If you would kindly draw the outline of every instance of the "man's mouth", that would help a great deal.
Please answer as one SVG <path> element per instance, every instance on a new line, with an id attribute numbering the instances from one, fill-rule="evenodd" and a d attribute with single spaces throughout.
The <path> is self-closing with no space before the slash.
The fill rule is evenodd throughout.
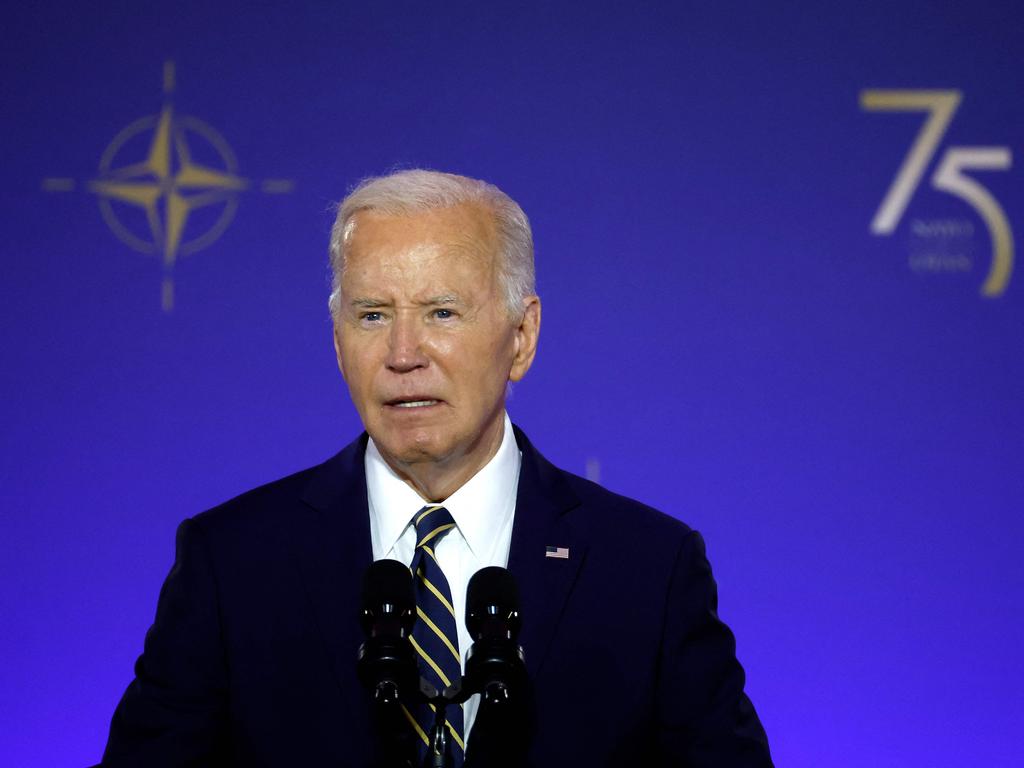
<path id="1" fill-rule="evenodd" d="M 417 399 L 415 400 L 394 400 L 387 403 L 388 406 L 409 409 L 427 407 L 436 405 L 441 401 L 434 399 Z"/>

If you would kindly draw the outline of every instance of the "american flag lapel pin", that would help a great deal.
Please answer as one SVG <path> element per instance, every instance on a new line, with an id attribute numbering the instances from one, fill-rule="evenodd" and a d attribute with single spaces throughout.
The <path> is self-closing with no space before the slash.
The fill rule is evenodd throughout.
<path id="1" fill-rule="evenodd" d="M 545 551 L 545 558 L 564 559 L 569 559 L 569 549 L 566 547 L 546 546 Z"/>

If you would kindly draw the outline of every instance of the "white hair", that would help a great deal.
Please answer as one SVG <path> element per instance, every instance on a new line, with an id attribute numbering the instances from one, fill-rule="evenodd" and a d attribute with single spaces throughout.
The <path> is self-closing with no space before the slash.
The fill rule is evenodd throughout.
<path id="1" fill-rule="evenodd" d="M 532 234 L 528 218 L 517 203 L 495 186 L 486 182 L 458 175 L 419 169 L 412 169 L 363 180 L 341 201 L 331 233 L 329 252 L 332 281 L 329 308 L 333 317 L 337 319 L 340 308 L 341 279 L 345 266 L 345 251 L 353 226 L 353 217 L 358 211 L 371 210 L 387 215 L 398 216 L 470 203 L 478 205 L 493 214 L 499 240 L 499 251 L 496 255 L 499 279 L 510 316 L 517 319 L 523 315 L 525 299 L 535 293 L 534 255 Z"/>

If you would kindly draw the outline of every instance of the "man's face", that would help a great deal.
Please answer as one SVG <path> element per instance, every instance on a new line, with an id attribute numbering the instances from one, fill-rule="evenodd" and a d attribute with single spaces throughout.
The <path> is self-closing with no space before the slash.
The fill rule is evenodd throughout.
<path id="1" fill-rule="evenodd" d="M 464 475 L 458 482 L 468 480 L 493 454 L 501 439 L 506 382 L 522 379 L 532 362 L 539 325 L 539 301 L 533 297 L 522 321 L 510 319 L 498 279 L 496 258 L 498 243 L 492 214 L 473 204 L 403 216 L 390 216 L 371 211 L 357 212 L 347 244 L 339 313 L 335 321 L 335 344 L 339 365 L 364 426 L 392 467 L 407 476 L 422 468 Z"/>

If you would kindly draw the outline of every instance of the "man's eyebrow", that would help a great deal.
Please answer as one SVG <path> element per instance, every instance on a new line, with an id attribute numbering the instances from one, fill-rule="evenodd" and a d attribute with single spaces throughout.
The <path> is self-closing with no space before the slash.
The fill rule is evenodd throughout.
<path id="1" fill-rule="evenodd" d="M 386 300 L 366 297 L 355 297 L 350 303 L 351 306 L 361 308 L 374 308 L 385 307 L 389 305 Z"/>
<path id="2" fill-rule="evenodd" d="M 450 305 L 459 303 L 459 299 L 457 295 L 453 294 L 443 294 L 415 301 L 415 304 L 421 306 Z M 356 297 L 351 300 L 350 305 L 355 308 L 379 308 L 392 306 L 391 302 L 384 299 L 368 297 Z"/>
<path id="3" fill-rule="evenodd" d="M 446 294 L 428 298 L 421 302 L 417 302 L 423 305 L 434 305 L 455 304 L 459 302 L 458 296 L 454 294 Z"/>

